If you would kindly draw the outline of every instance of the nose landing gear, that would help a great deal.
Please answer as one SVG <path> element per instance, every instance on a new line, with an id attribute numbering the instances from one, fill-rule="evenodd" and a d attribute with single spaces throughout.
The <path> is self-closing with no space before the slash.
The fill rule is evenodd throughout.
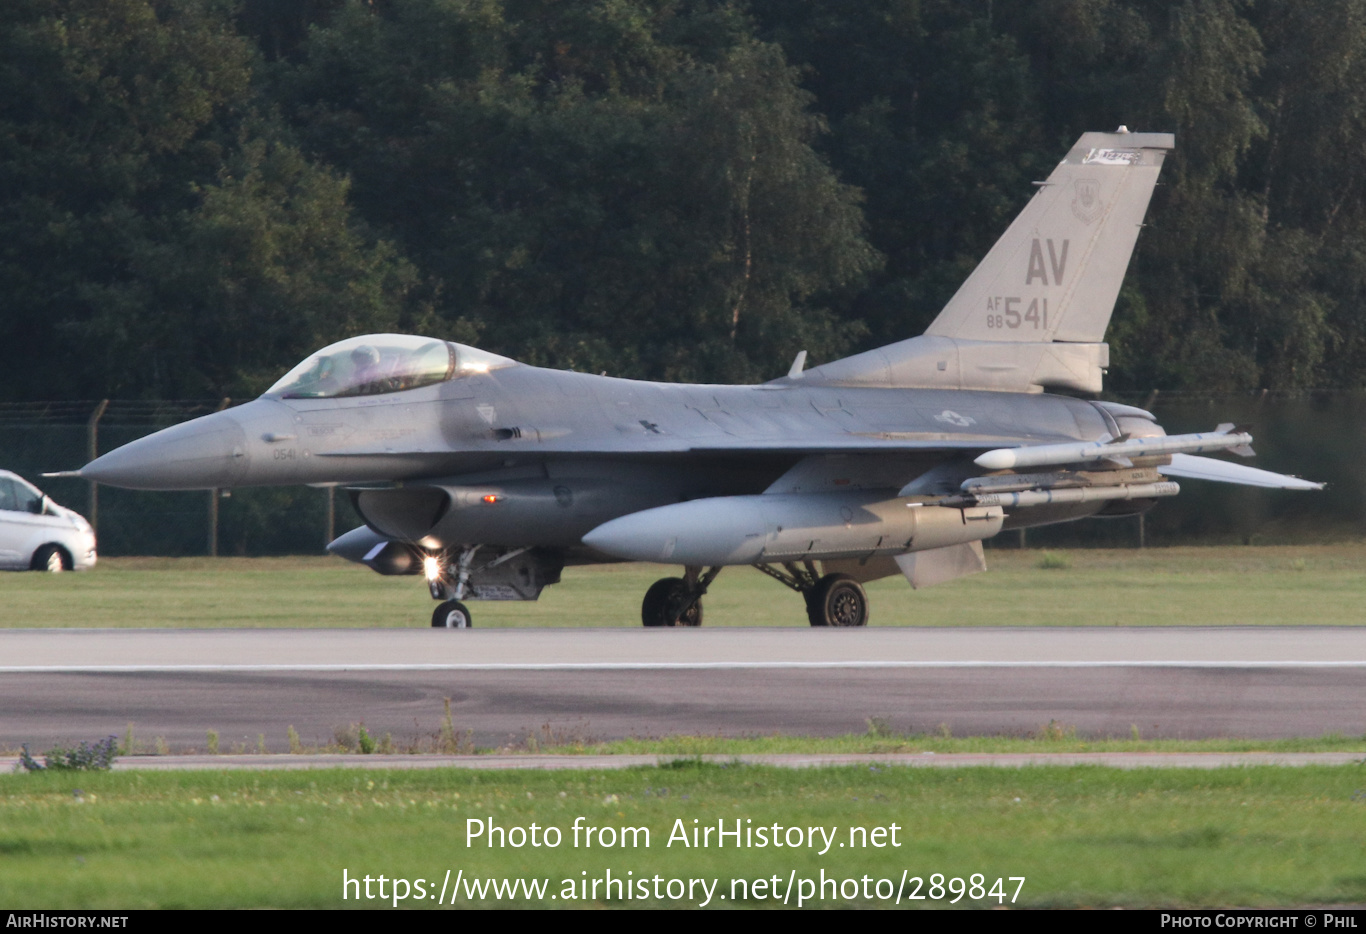
<path id="1" fill-rule="evenodd" d="M 446 628 L 463 629 L 472 628 L 472 619 L 468 608 L 461 602 L 457 600 L 447 600 L 440 604 L 433 613 L 431 624 L 433 628 Z"/>
<path id="2" fill-rule="evenodd" d="M 454 584 L 446 580 L 439 558 L 429 558 L 428 577 L 429 589 L 434 599 L 447 598 L 434 610 L 431 624 L 433 628 L 445 628 L 464 629 L 472 628 L 472 617 L 468 607 L 460 600 L 469 594 L 469 579 L 473 560 L 481 545 L 463 548 L 452 569 L 456 572 Z"/>

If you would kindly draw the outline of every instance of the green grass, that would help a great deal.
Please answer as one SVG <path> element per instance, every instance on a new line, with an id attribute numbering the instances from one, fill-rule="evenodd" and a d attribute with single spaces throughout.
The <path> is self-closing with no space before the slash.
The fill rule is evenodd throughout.
<path id="1" fill-rule="evenodd" d="M 328 741 L 302 742 L 296 734 L 290 741 L 290 752 L 302 756 L 330 754 L 373 754 L 382 759 L 426 754 L 603 756 L 613 755 L 730 757 L 775 754 L 821 755 L 928 754 L 1211 753 L 1366 753 L 1366 736 L 1331 735 L 1264 739 L 1225 737 L 1205 739 L 1144 739 L 1139 736 L 1078 736 L 1074 727 L 1051 720 L 1022 735 L 957 736 L 935 733 L 895 733 L 874 718 L 867 733 L 832 736 L 762 735 L 735 737 L 681 734 L 654 738 L 631 738 L 602 741 L 586 735 L 554 730 L 547 726 L 495 746 L 477 747 L 457 723 L 426 734 L 394 735 L 388 731 L 368 735 L 368 753 L 360 739 L 360 722 L 338 723 Z M 207 729 L 208 744 L 172 748 L 161 738 L 141 735 L 130 729 L 119 740 L 119 756 L 227 755 L 267 754 L 265 733 L 211 749 L 219 734 Z M 21 748 L 0 746 L 0 757 L 17 757 Z M 46 750 L 35 748 L 29 750 L 40 762 Z"/>
<path id="2" fill-rule="evenodd" d="M 954 736 L 943 733 L 896 733 L 874 722 L 867 733 L 833 736 L 761 735 L 737 737 L 686 735 L 601 741 L 588 736 L 554 730 L 547 726 L 493 747 L 477 747 L 456 723 L 424 735 L 369 734 L 370 753 L 380 757 L 436 754 L 597 756 L 601 755 L 702 756 L 881 754 L 943 754 L 1150 753 L 1296 753 L 1333 752 L 1366 753 L 1366 736 L 1327 734 L 1317 737 L 1251 739 L 1227 737 L 1204 739 L 1144 739 L 1140 737 L 1079 737 L 1073 727 L 1052 720 L 1023 735 Z M 253 743 L 250 736 L 216 751 L 199 746 L 173 749 L 155 737 L 125 733 L 119 744 L 120 756 L 134 756 L 266 754 L 264 733 Z M 338 724 L 331 739 L 322 744 L 290 741 L 295 755 L 365 754 L 360 738 L 361 723 Z M 0 756 L 18 756 L 21 749 L 0 747 Z M 30 750 L 40 761 L 43 750 Z"/>
<path id="3" fill-rule="evenodd" d="M 720 879 L 716 892 L 730 895 L 730 879 L 781 878 L 887 878 L 944 876 L 1026 877 L 1019 906 L 1256 906 L 1361 903 L 1366 897 L 1361 841 L 1366 828 L 1366 771 L 1361 766 L 1120 771 L 1093 767 L 933 770 L 865 767 L 792 770 L 746 766 L 707 766 L 683 760 L 661 767 L 608 772 L 305 772 L 135 773 L 0 776 L 0 902 L 13 908 L 140 907 L 343 907 L 341 875 L 437 880 L 463 870 L 466 878 L 548 878 L 551 893 L 562 893 L 565 882 L 604 876 Z M 688 830 L 717 822 L 828 828 L 838 840 L 824 856 L 807 848 L 666 847 L 675 820 Z M 494 820 L 500 827 L 554 826 L 565 835 L 559 848 L 466 846 L 467 819 Z M 576 816 L 595 827 L 647 826 L 649 848 L 573 848 L 569 831 Z M 853 827 L 888 827 L 897 823 L 899 847 L 839 847 Z M 531 900 L 552 907 L 598 906 L 602 892 L 595 901 Z M 889 904 L 858 896 L 852 904 Z M 461 896 L 459 904 L 493 902 Z"/>
<path id="4" fill-rule="evenodd" d="M 1366 543 L 1344 545 L 1048 551 L 1000 549 L 988 551 L 989 572 L 915 592 L 898 576 L 869 584 L 873 625 L 957 626 L 1122 625 L 1358 625 L 1366 602 Z M 418 627 L 427 625 L 432 604 L 419 577 L 385 578 L 336 558 L 106 559 L 92 572 L 66 575 L 0 574 L 0 627 Z M 572 568 L 535 603 L 474 603 L 475 622 L 478 627 L 639 626 L 639 599 L 652 581 L 679 570 L 645 564 Z M 705 626 L 787 626 L 805 624 L 800 598 L 749 568 L 731 568 L 720 576 L 705 600 Z"/>

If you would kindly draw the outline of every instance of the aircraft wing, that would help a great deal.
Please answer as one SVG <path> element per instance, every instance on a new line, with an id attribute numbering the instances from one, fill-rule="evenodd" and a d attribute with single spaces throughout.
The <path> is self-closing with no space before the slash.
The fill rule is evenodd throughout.
<path id="1" fill-rule="evenodd" d="M 985 436 L 971 437 L 940 435 L 920 437 L 883 437 L 871 435 L 799 440 L 791 439 L 762 440 L 737 438 L 733 444 L 711 441 L 703 445 L 691 444 L 686 450 L 699 453 L 786 452 L 801 454 L 838 453 L 884 453 L 950 451 L 980 451 L 998 446 L 1003 443 L 1018 443 L 1018 439 Z"/>
<path id="2" fill-rule="evenodd" d="M 1171 455 L 1172 461 L 1170 465 L 1156 467 L 1162 475 L 1259 487 L 1299 490 L 1322 490 L 1326 485 L 1231 462 L 1185 454 L 1177 453 Z"/>
<path id="3" fill-rule="evenodd" d="M 712 439 L 702 442 L 687 438 L 666 437 L 644 441 L 638 438 L 596 440 L 590 445 L 579 443 L 556 443 L 558 439 L 537 442 L 524 436 L 516 441 L 494 442 L 482 447 L 469 446 L 461 453 L 526 453 L 560 455 L 641 455 L 691 453 L 718 454 L 771 453 L 815 454 L 824 453 L 889 453 L 948 451 L 982 451 L 1008 444 L 1020 444 L 1020 438 L 989 436 L 968 437 L 932 434 L 912 437 L 850 434 L 830 437 L 757 439 L 737 436 L 732 439 Z M 314 452 L 318 457 L 425 457 L 455 453 L 443 445 L 390 446 L 375 445 Z"/>

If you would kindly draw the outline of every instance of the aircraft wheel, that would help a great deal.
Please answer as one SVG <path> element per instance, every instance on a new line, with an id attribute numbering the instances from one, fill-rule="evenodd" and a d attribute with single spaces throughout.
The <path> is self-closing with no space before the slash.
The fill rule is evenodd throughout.
<path id="1" fill-rule="evenodd" d="M 449 600 L 440 604 L 433 613 L 431 624 L 433 628 L 446 628 L 465 629 L 472 628 L 472 619 L 469 609 L 462 603 L 455 600 Z"/>
<path id="2" fill-rule="evenodd" d="M 806 596 L 808 617 L 812 626 L 861 627 L 867 624 L 869 614 L 866 594 L 861 585 L 850 576 L 842 574 L 831 574 L 822 578 Z"/>
<path id="3" fill-rule="evenodd" d="M 647 627 L 701 626 L 703 613 L 700 599 L 693 602 L 686 612 L 679 614 L 677 608 L 688 600 L 687 584 L 680 578 L 665 578 L 657 581 L 647 590 L 642 603 L 642 624 Z"/>

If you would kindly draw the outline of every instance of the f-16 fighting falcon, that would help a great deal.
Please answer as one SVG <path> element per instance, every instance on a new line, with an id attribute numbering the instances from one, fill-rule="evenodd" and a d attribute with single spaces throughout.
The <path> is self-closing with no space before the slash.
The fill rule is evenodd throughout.
<path id="1" fill-rule="evenodd" d="M 319 350 L 252 402 L 166 429 L 105 454 L 77 473 L 90 481 L 138 489 L 207 489 L 286 484 L 341 485 L 366 523 L 334 540 L 328 550 L 385 574 L 423 574 L 437 606 L 431 625 L 463 629 L 472 623 L 466 600 L 534 600 L 568 565 L 623 560 L 679 564 L 682 576 L 661 578 L 642 597 L 645 626 L 697 626 L 702 621 L 702 597 L 723 567 L 750 565 L 801 594 L 812 626 L 863 626 L 870 618 L 864 582 L 900 573 L 917 589 L 986 569 L 981 542 L 1009 529 L 1139 512 L 1180 491 L 1175 476 L 1293 489 L 1321 489 L 1319 484 L 1201 455 L 1221 451 L 1249 457 L 1251 436 L 1223 423 L 1207 433 L 1168 436 L 1149 411 L 1078 396 L 1099 393 L 1109 355 L 1104 335 L 1163 160 L 1175 144 L 1172 134 L 1128 132 L 1083 134 L 923 335 L 805 370 L 803 351 L 783 378 L 747 386 L 663 384 L 544 369 L 445 340 L 387 334 L 354 337 Z"/>

